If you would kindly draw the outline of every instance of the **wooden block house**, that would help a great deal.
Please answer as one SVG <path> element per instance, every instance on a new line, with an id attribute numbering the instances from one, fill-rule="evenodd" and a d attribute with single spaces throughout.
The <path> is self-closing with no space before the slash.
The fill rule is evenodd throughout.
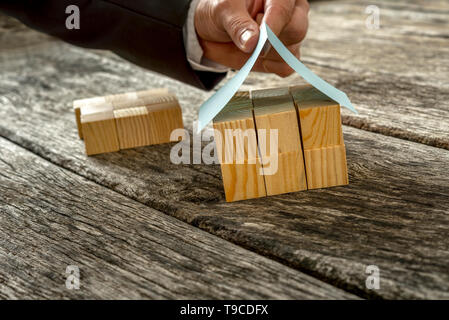
<path id="1" fill-rule="evenodd" d="M 248 92 L 238 92 L 228 104 L 214 119 L 214 125 L 218 154 L 220 161 L 225 192 L 227 201 L 234 201 L 312 189 L 348 184 L 348 177 L 346 163 L 346 155 L 341 126 L 340 106 L 313 87 L 308 85 L 288 88 L 267 89 Z M 247 131 L 244 138 L 239 136 L 243 131 Z M 275 171 L 272 169 L 276 161 Z"/>

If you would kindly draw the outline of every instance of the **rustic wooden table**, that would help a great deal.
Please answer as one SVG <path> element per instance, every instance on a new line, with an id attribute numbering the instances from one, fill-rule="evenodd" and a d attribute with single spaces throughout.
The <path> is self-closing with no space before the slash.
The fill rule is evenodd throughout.
<path id="1" fill-rule="evenodd" d="M 360 113 L 356 115 L 343 111 L 343 118 L 350 179 L 350 186 L 303 192 L 234 203 L 225 203 L 219 167 L 208 165 L 175 165 L 168 161 L 171 145 L 154 146 L 91 157 L 84 156 L 82 141 L 78 140 L 71 103 L 74 99 L 156 87 L 168 87 L 180 97 L 186 125 L 190 130 L 199 106 L 210 94 L 136 67 L 109 53 L 80 49 L 30 30 L 5 16 L 0 19 L 0 298 L 337 298 L 449 298 L 449 2 L 442 0 L 350 0 L 312 2 L 310 30 L 302 49 L 302 60 L 321 76 L 348 94 Z M 243 86 L 260 88 L 302 82 L 296 75 L 286 79 L 253 73 Z M 65 285 L 67 265 L 77 265 L 81 271 L 80 290 L 68 290 Z M 380 30 L 372 30 L 365 27 L 367 5 L 377 5 L 380 9 Z M 380 268 L 380 288 L 374 291 L 366 286 L 368 264 Z"/>

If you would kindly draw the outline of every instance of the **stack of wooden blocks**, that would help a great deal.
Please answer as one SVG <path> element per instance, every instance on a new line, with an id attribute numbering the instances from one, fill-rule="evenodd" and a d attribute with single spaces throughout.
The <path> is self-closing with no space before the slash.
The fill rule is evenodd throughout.
<path id="1" fill-rule="evenodd" d="M 179 128 L 183 128 L 182 112 L 176 96 L 165 89 L 154 89 L 145 91 L 99 97 L 74 101 L 74 107 L 79 137 L 85 141 L 86 155 L 91 155 L 150 145 L 170 142 L 170 136 L 172 131 Z"/>
<path id="2" fill-rule="evenodd" d="M 234 201 L 280 194 L 311 189 L 322 188 L 348 184 L 346 154 L 341 127 L 340 106 L 312 86 L 305 85 L 286 88 L 259 90 L 248 92 L 238 92 L 222 111 L 214 118 L 218 156 L 221 162 L 222 176 L 227 201 Z M 272 156 L 277 156 L 277 170 L 270 172 L 268 167 L 272 165 Z M 277 131 L 277 139 L 271 140 L 271 130 Z M 274 154 L 270 151 L 274 142 L 278 143 Z M 237 130 L 232 134 L 226 129 Z M 247 134 L 253 130 L 255 134 Z M 246 131 L 246 136 L 240 136 Z"/>

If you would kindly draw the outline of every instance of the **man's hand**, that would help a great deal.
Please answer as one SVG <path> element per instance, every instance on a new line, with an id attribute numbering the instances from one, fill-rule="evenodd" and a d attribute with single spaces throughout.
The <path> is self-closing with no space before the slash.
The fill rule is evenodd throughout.
<path id="1" fill-rule="evenodd" d="M 240 69 L 250 56 L 258 41 L 260 24 L 263 20 L 298 59 L 300 43 L 305 37 L 308 26 L 308 17 L 309 5 L 307 0 L 200 0 L 195 13 L 195 28 L 206 58 L 234 69 Z M 294 72 L 272 48 L 268 53 L 258 59 L 253 69 L 254 71 L 274 73 L 284 78 Z"/>

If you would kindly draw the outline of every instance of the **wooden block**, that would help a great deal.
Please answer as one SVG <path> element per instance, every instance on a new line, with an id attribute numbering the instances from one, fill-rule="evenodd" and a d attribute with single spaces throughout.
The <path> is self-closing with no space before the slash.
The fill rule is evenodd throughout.
<path id="1" fill-rule="evenodd" d="M 254 111 L 257 129 L 267 129 L 265 130 L 276 129 L 278 132 L 278 149 L 279 153 L 295 151 L 301 151 L 301 141 L 296 110 L 291 97 L 287 88 L 280 88 L 278 89 L 269 89 L 252 91 L 251 95 L 253 99 Z M 267 139 L 267 151 L 271 148 L 269 140 Z"/>
<path id="2" fill-rule="evenodd" d="M 253 100 L 255 121 L 258 132 L 258 144 L 264 170 L 264 176 L 266 185 L 267 195 L 273 195 L 304 190 L 307 189 L 306 177 L 304 167 L 304 162 L 299 129 L 297 113 L 291 96 L 287 87 L 279 89 L 273 89 L 252 91 L 251 96 Z M 266 160 L 270 154 L 277 154 L 277 170 L 274 174 L 268 175 L 269 168 Z M 270 140 L 270 130 L 277 130 L 278 133 L 277 146 L 272 146 Z M 260 129 L 266 129 L 266 137 L 262 136 Z M 266 147 L 264 147 L 263 139 L 265 140 Z M 271 160 L 270 166 L 273 165 Z"/>
<path id="3" fill-rule="evenodd" d="M 299 113 L 303 146 L 304 150 L 344 144 L 339 104 L 331 100 L 326 96 L 312 86 L 299 86 L 290 88 L 290 90 Z"/>
<path id="4" fill-rule="evenodd" d="M 249 199 L 266 196 L 264 177 L 257 148 L 257 142 L 252 107 L 252 103 L 248 92 L 238 92 L 227 105 L 214 119 L 213 126 L 216 130 L 215 135 L 215 141 L 217 145 L 217 152 L 221 165 L 222 177 L 227 202 Z"/>
<path id="5" fill-rule="evenodd" d="M 222 176 L 226 199 L 227 202 L 230 202 L 255 198 L 266 196 L 265 184 L 263 174 L 261 174 L 262 167 L 259 158 L 255 159 L 249 160 L 242 164 L 221 164 L 221 168 Z"/>
<path id="6" fill-rule="evenodd" d="M 258 157 L 257 146 L 257 140 L 252 108 L 252 102 L 249 96 L 249 92 L 238 92 L 225 107 L 214 119 L 213 124 L 214 128 L 220 132 L 221 138 L 215 135 L 215 142 L 217 147 L 218 157 L 221 163 L 234 163 L 239 162 L 243 163 L 245 160 Z"/>
<path id="7" fill-rule="evenodd" d="M 97 97 L 79 100 L 75 100 L 73 103 L 74 112 L 75 112 L 77 126 L 80 139 L 83 139 L 83 135 L 80 118 L 81 114 L 80 109 L 83 106 L 89 105 L 93 106 L 102 104 L 106 103 L 110 103 L 116 110 L 118 105 L 123 108 L 130 107 L 138 105 L 138 104 L 131 105 L 137 100 L 145 99 L 168 95 L 170 94 L 167 88 L 163 88 L 153 89 L 142 91 L 120 94 L 112 95 L 101 97 Z"/>
<path id="8" fill-rule="evenodd" d="M 120 149 L 125 149 L 149 145 L 151 141 L 149 123 L 149 114 L 147 106 L 139 107 L 125 109 L 115 110 L 113 112 L 116 123 L 118 137 Z"/>
<path id="9" fill-rule="evenodd" d="M 93 98 L 80 100 L 75 100 L 73 103 L 74 112 L 75 114 L 78 133 L 80 139 L 83 139 L 83 134 L 81 122 L 81 109 L 82 107 L 93 106 L 104 103 L 106 102 L 104 98 L 105 97 L 97 97 Z"/>
<path id="10" fill-rule="evenodd" d="M 150 105 L 147 106 L 149 118 L 150 138 L 150 144 L 159 144 L 172 142 L 170 140 L 170 136 L 173 130 L 178 129 L 184 129 L 183 123 L 182 110 L 175 96 L 167 98 L 159 103 Z M 182 140 L 182 137 L 178 138 Z"/>
<path id="11" fill-rule="evenodd" d="M 335 146 L 304 150 L 304 154 L 306 166 L 308 189 L 314 189 L 334 186 L 345 185 L 349 183 L 348 178 L 346 156 L 345 145 Z"/>
<path id="12" fill-rule="evenodd" d="M 348 184 L 348 178 L 345 147 L 343 138 L 340 111 L 340 106 L 312 86 L 303 86 L 291 87 L 290 90 L 299 114 L 307 177 L 308 189 L 314 189 Z"/>
<path id="13" fill-rule="evenodd" d="M 227 116 L 228 113 L 241 109 L 252 109 L 252 102 L 249 91 L 238 91 L 231 99 L 227 104 L 222 110 L 219 115 L 216 116 L 217 121 L 218 120 L 220 116 Z"/>
<path id="14" fill-rule="evenodd" d="M 128 108 L 142 106 L 160 104 L 166 103 L 174 101 L 177 101 L 176 95 L 169 93 L 159 94 L 155 94 L 144 96 L 142 96 L 132 100 L 124 100 L 116 101 L 111 103 L 114 110 L 126 109 Z"/>
<path id="15" fill-rule="evenodd" d="M 80 121 L 83 133 L 86 151 L 86 155 L 91 155 L 109 152 L 114 152 L 119 150 L 119 145 L 115 121 L 111 104 L 101 104 L 103 105 L 93 106 L 86 105 L 81 107 L 80 114 L 81 112 Z"/>
<path id="16" fill-rule="evenodd" d="M 78 134 L 80 139 L 83 139 L 82 129 L 81 122 L 81 117 L 80 106 L 75 103 L 77 102 L 74 102 L 74 110 L 76 121 Z"/>
<path id="17" fill-rule="evenodd" d="M 301 151 L 294 151 L 281 153 L 277 157 L 278 165 L 277 172 L 273 175 L 264 174 L 264 176 L 266 187 L 267 195 L 274 195 L 305 190 L 307 189 L 306 179 L 305 175 L 303 155 Z M 267 165 L 263 166 L 265 173 L 267 170 Z M 271 162 L 270 165 L 274 165 Z"/>
<path id="18" fill-rule="evenodd" d="M 170 142 L 170 137 L 172 130 L 184 128 L 181 109 L 178 102 L 174 96 L 164 96 L 151 101 L 158 102 L 154 104 L 131 108 L 118 108 L 113 111 L 116 121 L 119 141 L 121 149 L 131 148 L 149 145 L 166 143 Z"/>

